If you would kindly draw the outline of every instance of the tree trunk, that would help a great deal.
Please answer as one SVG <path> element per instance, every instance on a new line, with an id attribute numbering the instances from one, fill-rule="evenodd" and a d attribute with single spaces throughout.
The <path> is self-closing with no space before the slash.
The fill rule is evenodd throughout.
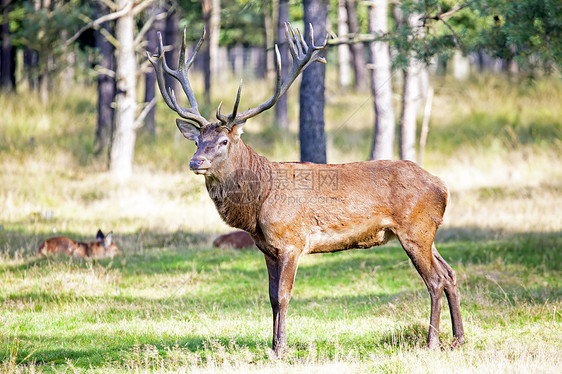
<path id="1" fill-rule="evenodd" d="M 147 44 L 146 49 L 151 53 L 157 51 L 158 47 L 158 43 L 157 32 L 164 32 L 164 21 L 156 19 L 153 24 L 151 30 L 146 33 L 146 40 Z M 153 69 L 149 69 L 145 74 L 145 90 L 144 101 L 149 104 L 154 98 L 156 94 L 156 76 Z M 154 138 L 155 136 L 155 117 L 156 107 L 154 106 L 147 114 L 144 120 L 144 127 L 149 134 Z M 163 14 L 163 9 L 157 2 L 151 8 L 150 12 L 154 13 L 156 15 Z"/>
<path id="2" fill-rule="evenodd" d="M 37 74 L 34 73 L 37 67 L 38 63 L 38 54 L 36 51 L 29 48 L 24 48 L 23 55 L 23 74 L 25 75 L 29 90 L 34 92 L 37 88 L 38 84 Z"/>
<path id="3" fill-rule="evenodd" d="M 371 42 L 369 50 L 372 68 L 370 73 L 371 89 L 374 104 L 375 122 L 374 138 L 370 158 L 376 160 L 393 158 L 394 150 L 395 126 L 395 117 L 392 98 L 393 94 L 392 87 L 390 53 L 388 43 L 383 41 Z M 382 34 L 388 32 L 388 0 L 381 0 L 373 3 L 369 6 L 369 33 L 374 34 Z"/>
<path id="4" fill-rule="evenodd" d="M 57 86 L 56 88 L 57 92 L 61 92 L 62 94 L 66 94 L 70 93 L 74 85 L 75 79 L 76 57 L 75 52 L 67 50 L 64 54 L 60 59 L 65 65 L 64 70 L 59 73 L 59 79 L 57 79 Z M 62 40 L 66 40 L 67 38 L 63 37 Z"/>
<path id="5" fill-rule="evenodd" d="M 208 35 L 209 42 L 203 46 L 204 72 L 204 90 L 205 104 L 209 106 L 211 99 L 211 85 L 213 76 L 217 70 L 218 62 L 218 45 L 220 29 L 220 0 L 203 0 L 202 3 L 203 17 Z"/>
<path id="6" fill-rule="evenodd" d="M 40 100 L 43 104 L 47 104 L 49 100 L 50 76 L 49 72 L 52 56 L 49 51 L 44 49 L 38 51 L 39 77 L 38 87 Z M 45 9 L 49 9 L 51 6 L 51 0 L 44 0 L 40 1 L 35 1 L 34 6 L 36 10 Z"/>
<path id="7" fill-rule="evenodd" d="M 115 94 L 115 78 L 109 73 L 115 70 L 115 64 L 114 47 L 99 31 L 95 31 L 95 43 L 101 57 L 98 63 L 101 69 L 97 77 L 97 94 L 98 98 L 97 111 L 97 123 L 94 146 L 94 152 L 96 156 L 103 155 L 109 156 L 109 151 L 113 130 L 114 110 L 112 106 Z M 108 8 L 100 4 L 98 10 L 98 17 L 108 12 Z M 111 28 L 107 22 L 100 26 L 108 32 Z"/>
<path id="8" fill-rule="evenodd" d="M 273 60 L 273 45 L 275 41 L 276 28 L 273 24 L 273 15 L 278 7 L 277 1 L 275 0 L 271 1 L 271 10 L 269 5 L 270 1 L 266 0 L 262 0 L 261 3 L 263 13 L 266 44 L 266 65 L 265 70 L 269 71 L 271 68 Z"/>
<path id="9" fill-rule="evenodd" d="M 300 129 L 299 134 L 301 154 L 301 161 L 306 162 L 326 163 L 326 138 L 324 126 L 325 86 L 325 65 L 320 63 L 313 63 L 303 72 L 300 90 Z M 304 8 L 304 25 L 312 24 L 317 39 L 316 43 L 321 43 L 326 33 L 326 28 L 328 4 L 328 0 L 304 0 L 303 4 Z M 305 40 L 310 41 L 309 28 L 305 26 Z"/>
<path id="10" fill-rule="evenodd" d="M 212 0 L 212 7 L 210 16 L 209 39 L 209 45 L 211 64 L 211 78 L 216 80 L 219 75 L 218 74 L 220 64 L 219 63 L 219 39 L 220 35 L 221 15 L 221 0 Z"/>
<path id="11" fill-rule="evenodd" d="M 453 73 L 454 78 L 458 81 L 465 81 L 469 78 L 470 74 L 470 61 L 468 57 L 464 56 L 462 52 L 457 50 L 454 54 L 452 59 Z"/>
<path id="12" fill-rule="evenodd" d="M 400 158 L 404 160 L 416 161 L 416 128 L 417 114 L 424 95 L 421 89 L 423 65 L 412 57 L 410 57 L 408 65 L 404 72 L 402 100 L 402 108 L 400 122 Z M 421 37 L 422 29 L 419 25 L 419 14 L 410 14 L 407 21 L 409 22 L 413 31 L 413 38 Z"/>
<path id="13" fill-rule="evenodd" d="M 404 72 L 404 78 L 402 98 L 402 109 L 400 123 L 400 159 L 415 161 L 416 157 L 416 125 L 418 108 L 422 98 L 419 94 L 419 81 L 418 77 L 419 71 L 418 63 L 410 60 L 410 64 Z"/>
<path id="14" fill-rule="evenodd" d="M 119 43 L 119 47 L 116 52 L 116 81 L 117 93 L 115 99 L 116 103 L 115 112 L 115 129 L 111 146 L 110 169 L 111 174 L 119 180 L 124 180 L 132 176 L 132 169 L 136 136 L 136 123 L 135 119 L 137 107 L 136 96 L 136 78 L 137 68 L 134 44 L 134 36 L 135 22 L 133 13 L 129 12 L 116 20 L 116 37 Z M 133 0 L 117 0 L 118 9 L 124 8 L 128 2 Z"/>
<path id="15" fill-rule="evenodd" d="M 40 66 L 39 81 L 38 85 L 39 93 L 40 100 L 42 104 L 47 104 L 49 100 L 49 85 L 50 87 L 49 78 L 49 61 L 51 56 L 46 53 L 40 52 L 38 61 Z"/>
<path id="16" fill-rule="evenodd" d="M 347 89 L 351 84 L 350 50 L 349 44 L 342 44 L 337 46 L 338 66 L 338 84 L 341 89 Z M 346 0 L 338 0 L 338 5 L 337 32 L 340 37 L 347 35 L 349 33 L 348 24 L 348 15 L 346 7 Z"/>
<path id="17" fill-rule="evenodd" d="M 10 0 L 1 0 L 0 7 L 2 10 L 1 16 L 3 21 L 0 27 L 0 37 L 1 41 L 0 58 L 0 86 L 3 91 L 10 91 L 14 89 L 13 81 L 14 83 L 13 74 L 14 69 L 13 62 L 13 53 L 11 41 L 9 14 L 9 7 Z"/>
<path id="18" fill-rule="evenodd" d="M 367 79 L 367 72 L 365 56 L 365 49 L 363 43 L 355 43 L 350 46 L 354 76 L 354 88 L 359 91 L 366 91 L 368 86 Z M 357 4 L 356 0 L 346 0 L 347 9 L 347 13 L 349 28 L 349 32 L 352 34 L 356 34 L 360 33 L 360 29 L 359 22 L 356 10 Z"/>
<path id="19" fill-rule="evenodd" d="M 290 67 L 289 55 L 287 42 L 285 34 L 285 24 L 289 19 L 289 0 L 279 0 L 277 25 L 276 38 L 276 42 L 278 46 L 281 59 L 282 69 L 282 79 L 284 79 L 287 74 Z M 278 100 L 274 108 L 275 112 L 275 125 L 281 130 L 288 130 L 289 126 L 288 111 L 288 93 Z"/>

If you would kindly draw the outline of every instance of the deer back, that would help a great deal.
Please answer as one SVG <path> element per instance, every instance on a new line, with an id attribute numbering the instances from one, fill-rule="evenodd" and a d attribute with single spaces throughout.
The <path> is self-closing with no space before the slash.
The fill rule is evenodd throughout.
<path id="1" fill-rule="evenodd" d="M 65 237 L 53 237 L 55 238 L 50 238 L 42 242 L 38 247 L 36 253 L 38 255 L 51 255 L 55 254 L 60 253 L 68 255 L 73 256 L 78 247 L 77 243 L 69 238 Z"/>

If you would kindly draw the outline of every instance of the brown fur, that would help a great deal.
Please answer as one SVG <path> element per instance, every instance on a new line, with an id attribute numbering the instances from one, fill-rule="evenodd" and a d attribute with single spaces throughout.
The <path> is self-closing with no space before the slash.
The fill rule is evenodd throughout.
<path id="1" fill-rule="evenodd" d="M 243 231 L 237 231 L 221 235 L 213 241 L 213 246 L 218 248 L 229 249 L 227 248 L 238 249 L 254 247 L 255 244 L 251 237 L 247 232 Z"/>
<path id="2" fill-rule="evenodd" d="M 119 253 L 119 249 L 112 239 L 112 233 L 110 233 L 105 237 L 99 229 L 97 236 L 96 241 L 90 242 L 77 242 L 66 237 L 56 237 L 47 239 L 40 244 L 37 249 L 36 254 L 42 256 L 51 255 L 60 253 L 74 257 L 86 259 L 87 258 L 92 258 L 97 259 L 107 257 L 113 258 L 115 255 Z"/>

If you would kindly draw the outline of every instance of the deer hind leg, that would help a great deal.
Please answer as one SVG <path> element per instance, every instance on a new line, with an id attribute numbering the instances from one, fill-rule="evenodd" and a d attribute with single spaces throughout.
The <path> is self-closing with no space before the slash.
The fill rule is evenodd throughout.
<path id="1" fill-rule="evenodd" d="M 443 266 L 439 264 L 434 256 L 432 242 L 427 243 L 427 239 L 424 243 L 423 238 L 411 238 L 407 235 L 403 234 L 397 234 L 402 246 L 412 261 L 416 269 L 422 278 L 429 292 L 431 303 L 431 308 L 430 319 L 427 343 L 428 348 L 433 349 L 439 347 L 439 333 L 440 315 L 442 307 L 442 297 L 446 282 L 446 277 L 443 271 Z"/>
<path id="2" fill-rule="evenodd" d="M 431 301 L 431 308 L 430 321 L 427 344 L 428 348 L 437 348 L 439 345 L 439 331 L 440 315 L 442 307 L 442 296 L 444 291 L 447 297 L 453 326 L 453 346 L 457 346 L 464 343 L 464 332 L 460 312 L 460 307 L 458 294 L 456 284 L 456 276 L 454 271 L 451 267 L 441 256 L 438 252 L 433 242 L 433 237 L 409 234 L 397 234 L 401 243 L 427 287 Z"/>
<path id="3" fill-rule="evenodd" d="M 452 324 L 453 336 L 453 340 L 452 344 L 453 348 L 460 346 L 465 342 L 463 325 L 460 310 L 460 303 L 456 283 L 456 276 L 455 272 L 451 267 L 441 256 L 438 252 L 434 244 L 433 243 L 432 248 L 433 257 L 442 268 L 443 268 L 446 275 L 445 278 L 444 290 L 448 301 Z"/>
<path id="4" fill-rule="evenodd" d="M 273 316 L 273 331 L 272 348 L 277 357 L 281 358 L 287 350 L 286 325 L 286 320 L 287 312 L 299 259 L 297 256 L 280 255 L 277 259 L 266 255 L 265 256 L 269 277 L 269 293 Z"/>

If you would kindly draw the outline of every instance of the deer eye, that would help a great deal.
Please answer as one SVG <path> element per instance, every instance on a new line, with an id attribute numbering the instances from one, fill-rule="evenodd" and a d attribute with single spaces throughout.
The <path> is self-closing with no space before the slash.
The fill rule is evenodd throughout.
<path id="1" fill-rule="evenodd" d="M 228 144 L 228 140 L 227 139 L 223 140 L 220 144 L 223 146 L 226 146 Z"/>

